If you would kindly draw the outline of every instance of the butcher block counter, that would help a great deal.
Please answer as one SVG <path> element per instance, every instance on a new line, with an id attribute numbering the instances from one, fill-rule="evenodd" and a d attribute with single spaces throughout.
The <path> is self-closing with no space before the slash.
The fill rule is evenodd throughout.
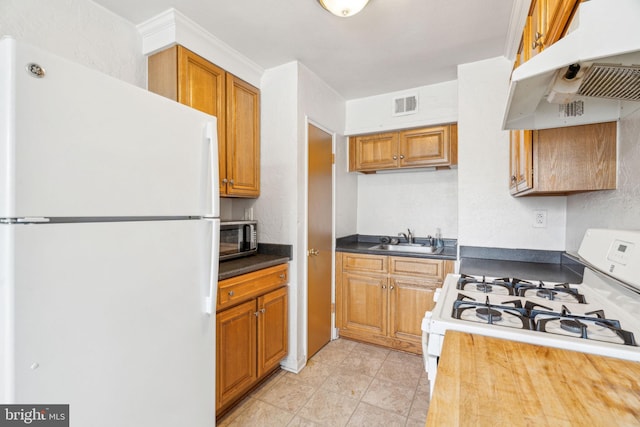
<path id="1" fill-rule="evenodd" d="M 427 427 L 456 426 L 500 426 L 511 425 L 534 426 L 640 426 L 640 363 L 458 332 L 447 331 L 438 368 L 438 373 L 426 423 Z"/>

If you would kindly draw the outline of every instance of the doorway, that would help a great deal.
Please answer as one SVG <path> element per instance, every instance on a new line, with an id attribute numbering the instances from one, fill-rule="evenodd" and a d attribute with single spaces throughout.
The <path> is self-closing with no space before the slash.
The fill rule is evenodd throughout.
<path id="1" fill-rule="evenodd" d="M 308 244 L 307 261 L 307 360 L 331 340 L 331 325 L 332 315 L 331 311 L 332 291 L 332 239 L 333 185 L 332 181 L 333 163 L 333 138 L 331 134 L 308 122 L 308 189 L 307 240 Z"/>

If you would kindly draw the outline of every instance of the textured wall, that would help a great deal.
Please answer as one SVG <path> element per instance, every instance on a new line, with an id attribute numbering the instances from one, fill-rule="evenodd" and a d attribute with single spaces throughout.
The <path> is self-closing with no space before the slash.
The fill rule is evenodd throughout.
<path id="1" fill-rule="evenodd" d="M 515 198 L 509 195 L 509 136 L 507 131 L 501 130 L 512 63 L 503 57 L 458 66 L 459 96 L 459 164 L 458 174 L 459 216 L 459 244 L 474 246 L 537 249 L 565 250 L 566 197 L 547 197 Z M 534 208 L 547 210 L 548 228 L 533 228 L 533 212 Z"/>
<path id="2" fill-rule="evenodd" d="M 437 227 L 441 229 L 444 238 L 458 238 L 458 186 L 457 182 L 458 170 L 385 173 L 366 175 L 358 175 L 358 234 L 395 236 L 400 232 L 405 232 L 408 227 L 418 236 L 435 235 Z"/>
<path id="3" fill-rule="evenodd" d="M 617 190 L 594 192 L 569 196 L 567 211 L 567 251 L 576 251 L 587 228 L 611 228 L 640 230 L 640 112 L 636 112 L 621 120 L 618 127 L 618 181 Z"/>
<path id="4" fill-rule="evenodd" d="M 57 0 L 53 1 L 31 0 L 0 0 L 0 35 L 10 35 L 17 39 L 21 40 L 138 86 L 146 88 L 146 59 L 141 52 L 141 38 L 132 24 L 89 0 Z"/>

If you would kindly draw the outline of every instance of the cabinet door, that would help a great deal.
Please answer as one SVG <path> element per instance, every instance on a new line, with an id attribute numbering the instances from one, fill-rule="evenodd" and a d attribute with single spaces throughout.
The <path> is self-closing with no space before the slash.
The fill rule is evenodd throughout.
<path id="1" fill-rule="evenodd" d="M 216 352 L 216 410 L 233 400 L 251 386 L 257 379 L 256 340 L 256 300 L 252 300 L 240 305 L 218 313 L 216 319 L 217 323 Z"/>
<path id="2" fill-rule="evenodd" d="M 390 278 L 389 295 L 389 335 L 393 338 L 417 343 L 421 343 L 422 332 L 421 327 L 421 321 L 426 311 L 432 310 L 434 306 L 433 296 L 436 289 L 441 286 L 442 282 L 433 282 L 415 278 L 397 277 Z"/>
<path id="3" fill-rule="evenodd" d="M 350 171 L 374 171 L 384 169 L 396 168 L 398 165 L 398 132 L 390 132 L 378 134 L 357 136 L 350 139 Z"/>
<path id="4" fill-rule="evenodd" d="M 533 188 L 533 177 L 532 170 L 533 166 L 532 155 L 532 145 L 533 133 L 529 130 L 512 130 L 510 133 L 510 191 L 512 195 Z"/>
<path id="5" fill-rule="evenodd" d="M 400 132 L 399 139 L 399 167 L 426 167 L 450 164 L 450 129 L 448 125 L 434 127 L 408 130 Z"/>
<path id="6" fill-rule="evenodd" d="M 387 276 L 365 275 L 344 272 L 342 276 L 342 328 L 349 331 L 362 333 L 366 336 L 375 335 L 386 336 L 387 312 Z"/>
<path id="7" fill-rule="evenodd" d="M 287 325 L 288 312 L 287 307 L 287 287 L 283 287 L 258 298 L 258 368 L 258 378 L 279 364 L 282 359 L 287 355 L 287 346 L 288 342 Z"/>
<path id="8" fill-rule="evenodd" d="M 226 94 L 227 104 L 227 134 L 226 139 L 227 147 L 226 194 L 230 196 L 241 197 L 258 197 L 260 188 L 260 95 L 258 89 L 230 74 L 227 74 Z"/>

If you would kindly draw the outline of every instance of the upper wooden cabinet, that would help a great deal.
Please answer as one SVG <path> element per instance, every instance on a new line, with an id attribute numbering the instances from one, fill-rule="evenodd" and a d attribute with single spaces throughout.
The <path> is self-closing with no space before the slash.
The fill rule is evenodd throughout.
<path id="1" fill-rule="evenodd" d="M 546 195 L 564 195 L 589 191 L 616 189 L 616 162 L 617 158 L 616 141 L 616 122 L 603 123 L 560 128 L 515 132 L 511 132 L 511 166 L 510 186 L 511 194 L 517 196 Z M 520 136 L 514 140 L 514 134 Z"/>
<path id="2" fill-rule="evenodd" d="M 579 5 L 582 0 L 532 0 L 532 1 L 523 32 L 522 39 L 515 65 L 516 67 L 530 59 L 538 53 L 550 46 L 564 36 Z"/>
<path id="3" fill-rule="evenodd" d="M 350 137 L 349 156 L 349 170 L 367 173 L 374 173 L 379 170 L 430 167 L 447 167 L 457 164 L 457 124 L 452 124 L 374 134 L 354 136 Z"/>
<path id="4" fill-rule="evenodd" d="M 150 56 L 148 60 L 148 86 L 149 90 L 217 117 L 218 130 L 220 195 L 230 197 L 258 197 L 260 188 L 260 121 L 260 94 L 258 89 L 213 64 L 182 46 L 175 46 Z"/>

